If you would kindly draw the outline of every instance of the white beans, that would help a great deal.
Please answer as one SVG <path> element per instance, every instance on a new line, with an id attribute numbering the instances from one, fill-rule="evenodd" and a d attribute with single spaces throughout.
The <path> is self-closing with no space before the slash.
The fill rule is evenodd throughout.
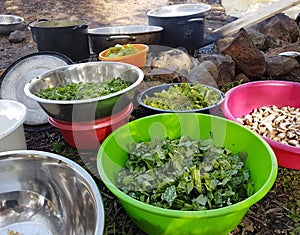
<path id="1" fill-rule="evenodd" d="M 286 144 L 297 147 L 300 147 L 300 108 L 290 107 L 290 106 L 279 108 L 274 105 L 272 106 L 265 106 L 258 108 L 254 109 L 251 113 L 237 119 L 240 123 L 244 125 L 250 129 L 263 136 L 280 143 Z"/>

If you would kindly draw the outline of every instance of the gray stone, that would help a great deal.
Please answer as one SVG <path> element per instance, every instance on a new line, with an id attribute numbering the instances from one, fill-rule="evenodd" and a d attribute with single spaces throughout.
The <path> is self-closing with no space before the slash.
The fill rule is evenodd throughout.
<path id="1" fill-rule="evenodd" d="M 25 33 L 23 31 L 15 30 L 17 31 L 12 31 L 14 32 L 10 33 L 9 37 L 9 41 L 12 43 L 19 43 L 25 40 Z"/>
<path id="2" fill-rule="evenodd" d="M 195 82 L 210 86 L 217 87 L 218 85 L 216 82 L 219 73 L 217 67 L 213 62 L 209 61 L 205 61 L 194 67 L 188 75 L 188 81 L 191 82 Z"/>
<path id="3" fill-rule="evenodd" d="M 215 75 L 215 81 L 218 85 L 219 86 L 225 85 L 225 84 L 230 82 L 234 79 L 235 75 L 235 63 L 231 57 L 227 55 L 215 54 L 211 55 L 206 55 L 202 56 L 202 60 L 205 61 L 209 61 L 216 65 L 217 70 L 218 72 L 216 77 Z"/>
<path id="4" fill-rule="evenodd" d="M 298 68 L 299 68 L 299 62 L 295 59 L 289 57 L 277 55 L 265 55 L 265 59 L 267 64 L 267 70 L 266 75 L 272 77 L 278 77 L 283 76 Z"/>

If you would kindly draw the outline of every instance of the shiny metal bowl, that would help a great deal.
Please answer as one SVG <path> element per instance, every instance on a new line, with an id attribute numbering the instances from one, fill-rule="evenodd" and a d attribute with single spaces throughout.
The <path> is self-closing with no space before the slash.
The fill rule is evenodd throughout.
<path id="1" fill-rule="evenodd" d="M 92 177 L 80 166 L 76 163 L 68 159 L 58 155 L 46 152 L 29 150 L 14 150 L 0 153 L 0 234 L 12 234 L 8 232 L 23 234 L 44 234 L 51 235 L 62 234 L 75 235 L 79 234 L 92 235 L 98 235 L 103 234 L 104 224 L 104 210 L 101 196 L 96 184 Z"/>
<path id="2" fill-rule="evenodd" d="M 39 103 L 39 104 L 48 115 L 57 120 L 69 122 L 79 122 L 96 120 L 110 116 L 124 110 L 131 102 L 135 94 L 135 89 L 142 81 L 144 77 L 143 71 L 137 67 L 129 64 L 114 62 L 87 62 L 89 63 L 74 64 L 52 70 L 32 79 L 25 85 L 24 90 L 26 95 Z M 101 82 L 118 77 L 119 77 L 126 81 L 132 82 L 132 85 L 120 91 L 108 95 L 95 98 L 82 100 L 64 101 L 43 99 L 36 96 L 35 93 L 40 91 L 48 87 L 53 87 L 62 85 L 73 82 Z"/>
<path id="3" fill-rule="evenodd" d="M 0 34 L 8 34 L 16 30 L 20 29 L 24 20 L 22 17 L 14 15 L 0 15 Z"/>

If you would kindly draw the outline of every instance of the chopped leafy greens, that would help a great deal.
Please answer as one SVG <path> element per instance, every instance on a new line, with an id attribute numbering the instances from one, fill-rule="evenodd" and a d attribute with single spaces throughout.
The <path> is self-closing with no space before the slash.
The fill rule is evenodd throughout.
<path id="1" fill-rule="evenodd" d="M 147 105 L 156 108 L 164 110 L 188 110 L 201 109 L 209 107 L 218 103 L 221 99 L 221 95 L 219 91 L 203 85 L 199 83 L 182 83 L 178 84 L 175 84 L 167 89 L 160 92 L 156 92 L 151 96 L 147 95 L 143 101 Z"/>
<path id="2" fill-rule="evenodd" d="M 178 210 L 203 210 L 221 208 L 238 202 L 252 195 L 253 191 L 253 185 L 250 179 L 250 174 L 249 169 L 245 167 L 245 162 L 248 155 L 244 152 L 235 153 L 224 147 L 219 147 L 214 145 L 212 139 L 205 139 L 193 140 L 186 136 L 182 136 L 172 140 L 167 138 L 163 139 L 157 137 L 148 142 L 137 143 L 130 147 L 125 168 L 120 171 L 116 176 L 117 186 L 124 192 L 134 198 L 143 202 L 159 207 Z"/>
<path id="3" fill-rule="evenodd" d="M 48 87 L 44 89 L 39 92 L 35 93 L 35 95 L 41 98 L 52 100 L 78 100 L 94 98 L 102 96 L 111 94 L 124 89 L 131 85 L 131 82 L 127 82 L 119 78 L 113 78 L 99 83 L 97 82 L 93 82 L 85 83 L 81 82 L 77 83 L 73 82 L 62 86 L 52 87 Z"/>

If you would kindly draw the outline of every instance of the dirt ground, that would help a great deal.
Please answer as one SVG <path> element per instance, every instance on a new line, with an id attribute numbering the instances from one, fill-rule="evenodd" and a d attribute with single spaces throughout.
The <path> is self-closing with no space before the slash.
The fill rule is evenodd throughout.
<path id="1" fill-rule="evenodd" d="M 175 3 L 198 3 L 201 1 L 193 0 L 179 0 L 175 1 L 161 0 L 156 1 L 146 0 L 141 1 L 135 0 L 50 0 L 46 1 L 30 0 L 2 0 L 5 2 L 0 4 L 0 14 L 12 14 L 22 16 L 25 21 L 21 30 L 21 31 L 25 33 L 25 40 L 20 43 L 9 43 L 9 36 L 0 36 L 0 74 L 14 61 L 28 54 L 37 52 L 37 47 L 32 38 L 31 32 L 28 26 L 28 23 L 42 19 L 46 19 L 50 20 L 57 19 L 78 19 L 86 21 L 90 29 L 103 26 L 145 25 L 147 25 L 148 21 L 146 13 L 150 10 L 158 7 Z M 218 16 L 220 9 L 222 14 L 223 8 L 218 4 L 218 0 L 209 0 L 201 2 L 212 4 L 215 8 Z M 211 21 L 212 27 L 217 27 L 220 25 L 224 24 L 224 22 Z M 209 20 L 207 20 L 207 24 L 209 24 Z"/>
<path id="2" fill-rule="evenodd" d="M 20 58 L 31 53 L 37 52 L 37 47 L 32 38 L 31 32 L 28 26 L 29 23 L 40 19 L 79 19 L 87 21 L 90 29 L 101 26 L 134 25 L 147 24 L 147 19 L 146 12 L 151 9 L 161 6 L 176 3 L 207 3 L 213 6 L 212 14 L 208 15 L 207 22 L 208 27 L 215 28 L 220 26 L 228 20 L 219 1 L 215 0 L 199 1 L 194 1 L 142 0 L 43 0 L 1 0 L 0 9 L 0 14 L 13 14 L 21 16 L 26 20 L 21 31 L 25 33 L 25 40 L 19 43 L 9 43 L 9 36 L 0 36 L 0 76 L 11 63 Z M 244 219 L 243 222 L 232 234 L 239 234 L 243 235 L 252 234 L 266 235 L 277 234 L 286 234 L 295 235 L 300 234 L 299 228 L 300 224 L 300 220 L 299 216 L 300 210 L 299 172 L 291 170 L 280 168 L 278 178 L 275 185 L 265 198 L 251 208 Z M 105 234 L 133 234 L 137 235 L 142 234 L 130 221 L 112 195 L 103 186 L 101 188 L 106 205 L 106 225 Z M 31 130 L 26 132 L 26 136 L 28 143 L 28 148 L 33 149 L 49 151 L 54 151 L 52 147 L 54 141 L 62 140 L 59 132 L 51 127 L 47 127 L 46 130 Z"/>

